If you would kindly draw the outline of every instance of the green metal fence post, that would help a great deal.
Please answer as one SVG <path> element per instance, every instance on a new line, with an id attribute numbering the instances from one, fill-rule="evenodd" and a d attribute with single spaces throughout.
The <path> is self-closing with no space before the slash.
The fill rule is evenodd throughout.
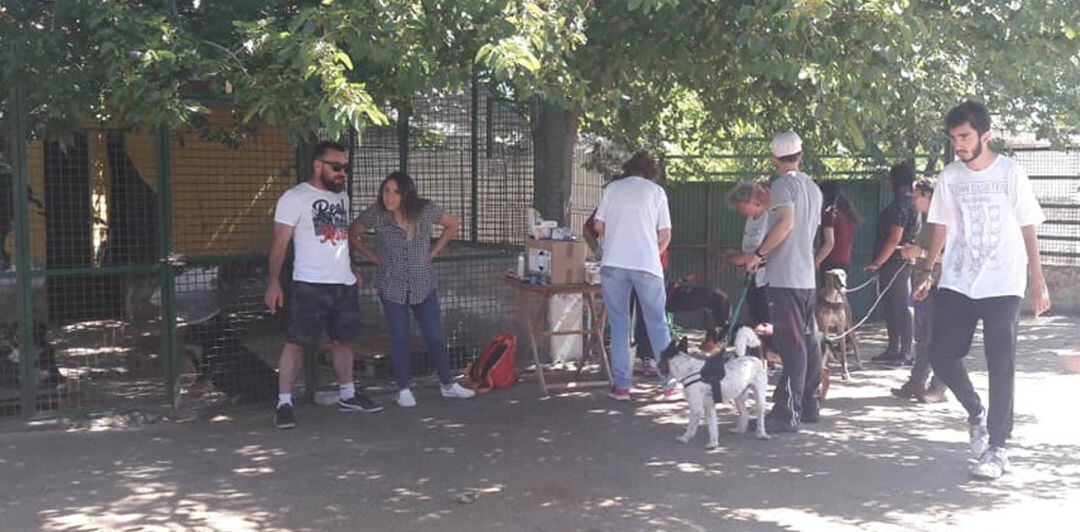
<path id="1" fill-rule="evenodd" d="M 178 377 L 180 372 L 175 333 L 176 322 L 175 293 L 175 277 L 171 258 L 172 250 L 172 211 L 173 207 L 172 180 L 171 141 L 168 127 L 160 125 L 155 130 L 155 150 L 157 174 L 157 197 L 158 201 L 157 232 L 157 267 L 159 274 L 161 313 L 161 349 L 164 362 L 164 377 L 166 381 L 166 398 L 171 408 L 175 411 L 178 397 L 177 391 Z"/>
<path id="2" fill-rule="evenodd" d="M 27 347 L 20 350 L 21 413 L 28 418 L 36 413 L 36 377 L 35 366 L 36 350 L 33 335 L 33 297 L 31 264 L 30 228 L 26 145 L 28 128 L 23 83 L 18 75 L 11 77 L 11 89 L 9 105 L 11 167 L 13 178 L 13 203 L 15 218 L 15 257 L 18 300 L 18 331 L 19 345 Z M 17 57 L 17 44 L 11 43 L 11 58 Z"/>
<path id="3" fill-rule="evenodd" d="M 478 218 L 479 205 L 478 203 L 479 189 L 479 125 L 478 116 L 480 111 L 479 106 L 479 93 L 478 82 L 474 73 L 471 83 L 470 128 L 471 137 L 470 142 L 470 214 L 469 225 L 470 243 L 478 243 L 479 216 Z"/>
<path id="4" fill-rule="evenodd" d="M 409 110 L 406 108 L 399 108 L 398 115 L 398 140 L 399 162 L 399 171 L 407 173 L 409 164 Z"/>

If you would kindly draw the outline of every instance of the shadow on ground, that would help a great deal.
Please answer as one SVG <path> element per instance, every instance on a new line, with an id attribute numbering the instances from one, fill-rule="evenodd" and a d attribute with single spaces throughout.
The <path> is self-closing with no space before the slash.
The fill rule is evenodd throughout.
<path id="1" fill-rule="evenodd" d="M 704 451 L 704 434 L 687 446 L 674 441 L 686 420 L 684 403 L 655 401 L 655 387 L 642 385 L 632 404 L 614 403 L 597 392 L 578 392 L 541 400 L 532 381 L 464 403 L 440 399 L 431 386 L 418 391 L 419 407 L 407 411 L 390 404 L 382 414 L 350 415 L 325 407 L 300 407 L 297 430 L 272 430 L 268 410 L 231 410 L 185 422 L 124 429 L 32 430 L 8 423 L 0 434 L 0 465 L 5 473 L 0 500 L 0 520 L 8 530 L 187 529 L 258 530 L 492 530 L 915 530 L 1015 528 L 1080 518 L 1075 502 L 1080 496 L 1080 435 L 1070 410 L 1080 383 L 1074 360 L 1080 355 L 1079 319 L 1054 318 L 1022 326 L 1013 468 L 1001 481 L 991 484 L 969 480 L 963 414 L 955 402 L 929 406 L 895 400 L 887 391 L 905 377 L 906 370 L 868 367 L 848 382 L 834 381 L 822 422 L 797 435 L 778 435 L 763 443 L 747 435 L 722 434 L 720 450 Z M 973 359 L 974 381 L 985 386 L 982 364 Z M 733 411 L 727 406 L 721 412 L 722 430 L 732 423 Z M 876 353 L 875 334 L 866 334 L 865 352 Z"/>

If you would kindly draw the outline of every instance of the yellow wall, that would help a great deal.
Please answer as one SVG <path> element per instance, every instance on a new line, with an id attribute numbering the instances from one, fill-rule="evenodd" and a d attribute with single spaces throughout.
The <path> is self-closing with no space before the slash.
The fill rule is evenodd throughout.
<path id="1" fill-rule="evenodd" d="M 274 206 L 279 195 L 296 183 L 294 148 L 273 127 L 263 123 L 255 123 L 256 135 L 242 140 L 242 147 L 235 149 L 215 140 L 203 140 L 192 132 L 172 140 L 173 213 L 173 245 L 177 252 L 190 255 L 248 254 L 265 252 L 269 246 Z M 87 135 L 90 169 L 92 211 L 99 217 L 106 218 L 111 170 L 108 165 L 106 131 L 97 126 L 87 126 Z M 124 133 L 124 149 L 145 183 L 155 191 L 157 186 L 157 169 L 153 134 L 149 129 Z M 44 153 L 41 141 L 30 141 L 28 145 L 28 180 L 33 196 L 44 202 Z M 36 206 L 30 205 L 32 258 L 35 266 L 45 266 L 45 219 Z M 234 122 L 228 110 L 213 109 L 207 117 L 210 126 L 227 126 Z M 104 226 L 94 224 L 95 241 L 104 238 Z M 14 233 L 5 241 L 8 252 L 14 256 Z"/>

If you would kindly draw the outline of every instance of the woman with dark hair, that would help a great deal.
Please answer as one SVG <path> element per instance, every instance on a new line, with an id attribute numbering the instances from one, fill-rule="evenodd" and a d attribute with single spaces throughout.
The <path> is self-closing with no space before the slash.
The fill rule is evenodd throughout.
<path id="1" fill-rule="evenodd" d="M 649 339 L 655 356 L 670 344 L 670 336 L 665 319 L 666 296 L 661 255 L 667 248 L 671 238 L 671 224 L 666 191 L 655 182 L 662 174 L 654 158 L 645 152 L 637 152 L 623 164 L 623 173 L 605 186 L 592 224 L 598 237 L 603 237 L 601 291 L 611 329 L 611 359 L 613 386 L 608 396 L 619 401 L 629 401 L 632 381 L 630 353 L 630 313 L 631 291 L 637 294 Z M 665 394 L 671 386 L 665 386 Z"/>
<path id="2" fill-rule="evenodd" d="M 815 256 L 815 264 L 817 272 L 823 272 L 833 269 L 841 269 L 850 274 L 851 255 L 854 233 L 863 220 L 843 193 L 838 181 L 823 181 L 820 186 L 823 197 L 822 230 L 822 244 Z"/>
<path id="3" fill-rule="evenodd" d="M 444 249 L 459 227 L 457 220 L 436 203 L 420 197 L 413 179 L 404 172 L 392 172 L 379 185 L 377 202 L 360 214 L 350 227 L 350 240 L 353 249 L 378 265 L 376 284 L 387 322 L 391 339 L 391 359 L 394 377 L 398 386 L 397 403 L 403 407 L 413 407 L 417 403 L 409 387 L 412 367 L 409 347 L 410 309 L 417 321 L 426 345 L 429 359 L 437 371 L 441 385 L 441 396 L 453 398 L 470 398 L 476 393 L 461 386 L 452 379 L 443 335 L 436 281 L 431 263 Z M 444 228 L 435 245 L 431 244 L 433 227 L 436 223 Z M 363 238 L 366 231 L 374 232 L 375 250 L 367 246 Z"/>

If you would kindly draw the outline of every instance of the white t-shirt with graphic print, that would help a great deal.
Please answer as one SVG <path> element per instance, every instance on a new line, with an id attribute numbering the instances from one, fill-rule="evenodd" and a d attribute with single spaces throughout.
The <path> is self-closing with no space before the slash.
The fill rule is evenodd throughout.
<path id="1" fill-rule="evenodd" d="M 960 160 L 947 165 L 940 175 L 927 217 L 928 222 L 946 226 L 946 242 L 942 264 L 942 274 L 939 287 L 953 290 L 974 299 L 1007 296 L 1025 297 L 1028 259 L 1020 228 L 1042 223 L 1045 218 L 1025 171 L 1011 158 L 998 154 L 990 166 L 980 171 L 972 171 Z"/>
<path id="2" fill-rule="evenodd" d="M 336 193 L 318 189 L 305 182 L 286 191 L 278 200 L 275 211 L 275 222 L 294 227 L 293 241 L 295 258 L 294 263 L 293 280 L 310 283 L 354 285 L 357 279 L 351 270 L 348 235 L 350 221 L 348 195 L 343 192 Z"/>

